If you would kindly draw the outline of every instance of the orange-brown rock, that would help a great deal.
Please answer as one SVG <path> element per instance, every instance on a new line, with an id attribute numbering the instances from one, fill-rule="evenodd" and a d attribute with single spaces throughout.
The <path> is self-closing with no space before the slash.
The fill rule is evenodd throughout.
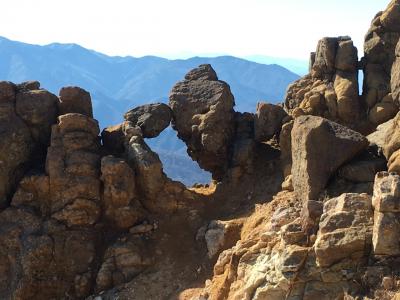
<path id="1" fill-rule="evenodd" d="M 102 157 L 101 164 L 101 177 L 104 186 L 103 191 L 103 198 L 104 214 L 105 218 L 118 228 L 123 229 L 127 229 L 138 223 L 143 216 L 143 209 L 139 201 L 139 197 L 135 182 L 135 173 L 124 160 L 111 156 Z"/>
<path id="2" fill-rule="evenodd" d="M 93 119 L 93 114 L 91 98 L 90 93 L 79 87 L 75 87 L 69 86 L 71 87 L 65 87 L 61 89 L 59 95 L 60 99 L 59 106 L 60 115 L 71 113 L 77 113 L 85 115 Z"/>
<path id="3" fill-rule="evenodd" d="M 52 132 L 51 145 L 48 151 L 46 169 L 50 179 L 50 210 L 54 218 L 63 222 L 70 226 L 78 226 L 93 225 L 100 218 L 100 187 L 101 183 L 99 179 L 100 169 L 100 157 L 98 153 L 100 145 L 98 136 L 99 130 L 97 122 L 89 117 L 80 114 L 73 113 L 64 115 L 58 117 L 58 124 L 53 126 Z"/>

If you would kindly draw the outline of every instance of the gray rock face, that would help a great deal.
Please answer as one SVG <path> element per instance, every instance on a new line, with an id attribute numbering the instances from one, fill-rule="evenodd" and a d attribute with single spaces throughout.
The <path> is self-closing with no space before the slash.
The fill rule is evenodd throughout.
<path id="1" fill-rule="evenodd" d="M 343 164 L 368 146 L 367 139 L 362 135 L 346 127 L 320 117 L 312 116 L 300 116 L 295 121 L 291 135 L 292 139 L 292 157 L 293 161 L 292 168 L 293 184 L 296 196 L 304 201 L 309 200 L 316 200 L 321 192 L 325 187 L 331 175 Z"/>
<path id="2" fill-rule="evenodd" d="M 150 104 L 137 107 L 127 112 L 124 116 L 125 120 L 132 122 L 135 126 L 139 126 L 142 131 L 143 137 L 148 138 L 153 138 L 158 136 L 163 130 L 169 126 L 172 116 L 172 112 L 168 105 L 161 103 L 157 103 L 153 104 Z"/>
<path id="3" fill-rule="evenodd" d="M 220 179 L 226 169 L 229 155 L 229 150 L 234 132 L 234 98 L 230 90 L 229 85 L 222 81 L 219 81 L 215 72 L 210 65 L 202 65 L 188 73 L 183 81 L 177 83 L 173 88 L 170 94 L 169 103 L 173 113 L 173 119 L 172 124 L 178 135 L 186 144 L 188 148 L 188 154 L 199 163 L 200 167 L 212 173 L 214 179 Z"/>
<path id="4" fill-rule="evenodd" d="M 257 107 L 254 123 L 255 139 L 260 142 L 266 141 L 273 137 L 275 134 L 279 133 L 282 126 L 282 122 L 283 118 L 287 115 L 281 106 L 262 102 L 258 102 Z"/>

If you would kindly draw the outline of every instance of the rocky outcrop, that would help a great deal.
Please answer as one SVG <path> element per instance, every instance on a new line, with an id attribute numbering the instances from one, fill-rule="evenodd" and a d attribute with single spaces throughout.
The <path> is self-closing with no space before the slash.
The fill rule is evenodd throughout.
<path id="1" fill-rule="evenodd" d="M 380 124 L 390 119 L 397 113 L 399 104 L 397 99 L 396 84 L 396 71 L 398 67 L 394 66 L 393 73 L 393 81 L 392 86 L 395 93 L 395 98 L 391 93 L 391 72 L 393 64 L 395 60 L 395 51 L 400 35 L 400 28 L 397 20 L 400 15 L 400 4 L 398 0 L 391 1 L 386 10 L 377 14 L 373 20 L 370 28 L 365 37 L 363 66 L 364 64 L 364 79 L 363 94 L 366 104 L 370 111 L 369 116 L 370 121 L 376 124 Z"/>
<path id="2" fill-rule="evenodd" d="M 49 176 L 50 184 L 50 195 L 51 201 L 49 209 L 53 218 L 64 223 L 69 227 L 78 225 L 83 226 L 93 225 L 97 222 L 100 216 L 100 200 L 101 202 L 100 189 L 101 183 L 99 179 L 100 167 L 100 158 L 99 154 L 100 142 L 98 138 L 99 131 L 98 122 L 82 114 L 70 113 L 59 117 L 58 124 L 53 127 L 52 134 L 51 145 L 48 150 L 46 166 L 46 170 Z"/>
<path id="3" fill-rule="evenodd" d="M 41 147 L 42 152 L 49 144 L 51 127 L 56 121 L 58 113 L 58 105 L 59 101 L 56 96 L 45 90 L 28 90 L 22 89 L 16 95 L 16 100 L 15 107 L 17 115 L 19 116 L 28 127 L 31 133 L 33 140 L 37 147 Z"/>
<path id="4" fill-rule="evenodd" d="M 262 102 L 258 102 L 254 121 L 255 139 L 259 142 L 267 141 L 272 138 L 275 134 L 279 134 L 280 130 L 282 126 L 282 121 L 287 115 L 281 106 L 266 103 Z"/>
<path id="5" fill-rule="evenodd" d="M 370 138 L 381 150 L 387 160 L 387 165 L 389 172 L 398 172 L 400 169 L 400 164 L 399 155 L 400 151 L 399 134 L 400 114 L 397 114 L 395 118 L 388 122 L 382 125 L 376 133 L 371 134 Z"/>
<path id="6" fill-rule="evenodd" d="M 10 194 L 14 189 L 28 167 L 33 164 L 31 160 L 39 159 L 45 155 L 44 153 L 49 143 L 51 125 L 55 123 L 57 115 L 57 97 L 44 90 L 39 90 L 39 85 L 35 83 L 25 83 L 17 86 L 9 82 L 3 82 L 0 82 L 0 133 L 1 137 L 0 142 L 0 206 L 5 206 L 10 200 Z"/>
<path id="7" fill-rule="evenodd" d="M 357 80 L 358 66 L 357 50 L 353 45 L 352 40 L 348 37 L 340 37 L 336 38 L 324 38 L 319 41 L 316 52 L 312 54 L 312 58 L 310 61 L 310 73 L 297 81 L 288 87 L 285 103 L 285 109 L 294 117 L 306 114 L 324 117 L 334 121 L 354 127 L 360 120 L 362 116 L 362 111 L 358 94 L 358 78 Z"/>
<path id="8" fill-rule="evenodd" d="M 317 200 L 320 192 L 324 189 L 331 175 L 344 163 L 352 158 L 362 150 L 366 148 L 368 144 L 366 138 L 360 134 L 343 126 L 320 117 L 310 116 L 301 116 L 295 120 L 291 134 L 292 154 L 293 163 L 292 168 L 293 184 L 294 190 L 299 199 L 305 200 Z"/>
<path id="9" fill-rule="evenodd" d="M 104 217 L 116 227 L 122 229 L 128 229 L 139 222 L 144 216 L 144 212 L 138 197 L 138 193 L 136 189 L 135 179 L 135 173 L 123 159 L 118 158 L 111 156 L 102 157 L 101 164 L 101 178 L 104 186 L 103 189 L 103 197 Z"/>
<path id="10" fill-rule="evenodd" d="M 219 80 L 215 72 L 210 65 L 202 65 L 186 74 L 185 79 L 174 86 L 170 94 L 169 100 L 169 104 L 173 112 L 173 118 L 172 123 L 173 127 L 178 133 L 178 137 L 182 139 L 186 144 L 188 148 L 188 154 L 204 169 L 211 172 L 214 179 L 220 179 L 226 170 L 229 159 L 229 150 L 234 132 L 234 98 L 231 93 L 229 85 L 224 82 Z"/>
<path id="11" fill-rule="evenodd" d="M 32 299 L 179 299 L 183 300 L 262 299 L 390 299 L 399 294 L 400 232 L 400 151 L 398 100 L 398 48 L 395 56 L 394 48 L 399 36 L 399 1 L 392 1 L 386 11 L 377 15 L 366 38 L 366 58 L 359 64 L 356 49 L 349 37 L 325 38 L 319 41 L 316 53 L 311 55 L 310 73 L 289 87 L 284 107 L 260 102 L 255 113 L 234 112 L 234 98 L 227 83 L 220 81 L 210 65 L 202 65 L 186 74 L 185 79 L 173 86 L 168 105 L 157 103 L 136 107 L 126 113 L 123 123 L 101 130 L 93 116 L 90 94 L 79 87 L 63 87 L 58 98 L 40 87 L 40 83 L 35 81 L 20 83 L 0 82 L 0 299 Z M 145 141 L 157 136 L 171 123 L 188 147 L 188 153 L 203 169 L 213 172 L 213 181 L 209 184 L 197 184 L 190 188 L 169 178 L 164 172 L 161 160 Z M 360 67 L 366 71 L 363 97 L 358 96 L 357 71 Z"/>
<path id="12" fill-rule="evenodd" d="M 374 214 L 373 243 L 373 251 L 375 256 L 395 256 L 400 255 L 400 196 L 399 192 L 400 184 L 400 178 L 398 175 L 390 174 L 386 172 L 381 172 L 376 175 L 373 198 Z"/>

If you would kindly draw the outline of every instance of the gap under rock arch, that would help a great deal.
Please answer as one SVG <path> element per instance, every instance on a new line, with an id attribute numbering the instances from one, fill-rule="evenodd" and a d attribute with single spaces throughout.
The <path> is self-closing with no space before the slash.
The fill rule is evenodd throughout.
<path id="1" fill-rule="evenodd" d="M 211 173 L 208 172 L 201 169 L 197 162 L 193 161 L 187 153 L 187 148 L 185 143 L 178 138 L 177 133 L 170 125 L 156 138 L 146 139 L 146 142 L 154 152 L 158 154 L 163 164 L 163 168 L 168 177 L 176 181 L 179 181 L 189 187 L 196 183 L 207 184 L 211 182 Z"/>

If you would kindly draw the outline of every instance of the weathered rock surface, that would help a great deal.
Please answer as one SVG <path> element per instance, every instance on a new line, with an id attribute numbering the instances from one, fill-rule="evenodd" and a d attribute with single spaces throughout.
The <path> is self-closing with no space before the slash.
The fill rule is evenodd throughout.
<path id="1" fill-rule="evenodd" d="M 231 93 L 229 85 L 224 82 L 219 80 L 215 72 L 210 65 L 202 65 L 186 74 L 185 79 L 174 86 L 170 94 L 169 104 L 173 112 L 173 118 L 172 123 L 173 127 L 178 133 L 178 137 L 182 139 L 186 144 L 188 148 L 188 154 L 199 163 L 200 167 L 211 172 L 214 179 L 221 179 L 221 177 L 226 170 L 229 159 L 229 150 L 234 132 L 234 98 Z"/>
<path id="2" fill-rule="evenodd" d="M 357 80 L 358 65 L 357 50 L 353 45 L 352 40 L 348 37 L 339 37 L 337 38 L 324 38 L 319 41 L 316 53 L 313 53 L 310 62 L 310 73 L 292 84 L 288 88 L 285 103 L 285 109 L 295 118 L 303 114 L 320 116 L 344 124 L 354 127 L 359 123 L 362 116 L 362 111 L 358 94 L 358 78 Z"/>
<path id="3" fill-rule="evenodd" d="M 141 128 L 143 137 L 148 138 L 153 138 L 158 136 L 164 129 L 168 127 L 171 121 L 172 116 L 172 112 L 168 105 L 161 103 L 156 103 L 154 104 L 150 104 L 137 107 L 127 112 L 124 116 L 125 120 L 131 122 L 133 126 L 137 126 Z"/>
<path id="4" fill-rule="evenodd" d="M 56 96 L 45 90 L 22 90 L 16 94 L 16 113 L 24 122 L 29 128 L 33 139 L 36 144 L 45 148 L 49 145 L 51 126 L 56 123 L 56 121 L 58 114 L 58 99 Z"/>
<path id="5" fill-rule="evenodd" d="M 37 90 L 38 85 L 25 83 L 25 85 L 17 86 L 9 82 L 2 81 L 0 84 L 0 178 L 0 206 L 4 206 L 11 198 L 10 192 L 15 188 L 17 183 L 21 178 L 29 165 L 35 164 L 30 159 L 40 159 L 45 156 L 44 152 L 49 143 L 51 125 L 55 123 L 57 115 L 57 97 L 44 90 Z"/>
<path id="6" fill-rule="evenodd" d="M 393 65 L 396 57 L 395 51 L 400 35 L 400 28 L 397 20 L 400 13 L 400 6 L 397 0 L 391 1 L 386 10 L 377 14 L 373 20 L 370 28 L 365 37 L 364 52 L 364 82 L 363 93 L 366 103 L 369 108 L 373 108 L 369 118 L 375 123 L 379 124 L 387 120 L 398 111 L 398 93 L 396 89 L 397 81 L 396 76 L 398 69 L 397 64 Z M 394 92 L 393 102 L 382 101 L 391 93 L 391 85 Z M 391 75 L 392 65 L 393 67 L 393 78 L 391 84 Z M 383 116 L 374 116 L 378 113 Z"/>
<path id="7" fill-rule="evenodd" d="M 268 140 L 274 136 L 275 134 L 279 134 L 282 124 L 283 118 L 287 116 L 287 115 L 281 106 L 276 105 L 263 102 L 259 102 L 257 105 L 254 124 L 255 135 L 255 139 L 259 142 L 263 142 Z"/>
<path id="8" fill-rule="evenodd" d="M 332 199 L 324 203 L 324 209 L 319 226 L 319 230 L 315 245 L 315 252 L 318 265 L 324 267 L 328 267 L 346 258 L 356 259 L 365 255 L 371 245 L 372 233 L 372 213 L 371 196 L 364 194 L 344 194 L 339 197 Z"/>
<path id="9" fill-rule="evenodd" d="M 292 155 L 293 163 L 292 167 L 293 185 L 296 195 L 303 200 L 317 200 L 320 192 L 324 189 L 331 175 L 344 163 L 352 158 L 362 150 L 366 148 L 368 143 L 365 137 L 358 133 L 350 129 L 338 124 L 320 117 L 310 116 L 301 116 L 295 120 L 292 132 Z"/>
<path id="10" fill-rule="evenodd" d="M 103 291 L 118 285 L 129 281 L 141 272 L 152 263 L 151 259 L 146 254 L 146 250 L 143 244 L 140 240 L 130 240 L 126 242 L 119 241 L 108 248 L 105 253 L 102 264 L 96 278 L 96 291 Z"/>
<path id="11" fill-rule="evenodd" d="M 102 141 L 104 146 L 107 150 L 108 151 L 113 154 L 122 154 L 125 150 L 124 146 L 125 142 L 125 139 L 123 129 L 123 124 L 119 124 L 114 126 L 110 126 L 106 128 L 105 127 L 101 133 L 101 135 Z"/>
<path id="12" fill-rule="evenodd" d="M 281 162 L 284 176 L 286 177 L 291 174 L 292 164 L 292 143 L 291 134 L 293 127 L 294 121 L 290 121 L 282 126 L 282 127 L 279 139 L 279 144 L 281 152 Z"/>
<path id="13" fill-rule="evenodd" d="M 204 236 L 208 251 L 208 257 L 212 258 L 222 252 L 222 251 L 232 247 L 240 238 L 241 222 L 231 221 L 226 221 L 214 220 L 209 223 L 205 230 Z"/>
<path id="14" fill-rule="evenodd" d="M 78 87 L 65 87 L 60 90 L 59 96 L 60 100 L 59 107 L 60 115 L 71 113 L 77 113 L 85 115 L 93 119 L 93 112 L 91 98 L 90 93 L 83 89 Z"/>
<path id="15" fill-rule="evenodd" d="M 397 175 L 390 174 L 386 172 L 382 172 L 377 174 L 374 187 L 373 203 L 374 209 L 373 247 L 374 255 L 392 255 L 390 256 L 400 255 L 400 177 Z"/>
<path id="16" fill-rule="evenodd" d="M 52 132 L 51 145 L 48 150 L 46 165 L 46 169 L 50 179 L 50 191 L 51 197 L 50 210 L 53 218 L 66 224 L 70 227 L 78 225 L 83 226 L 93 225 L 97 222 L 100 216 L 100 187 L 101 183 L 99 179 L 100 167 L 100 160 L 99 151 L 100 145 L 98 136 L 99 132 L 98 122 L 89 117 L 81 114 L 73 113 L 59 116 L 58 124 L 53 126 Z"/>
<path id="17" fill-rule="evenodd" d="M 104 185 L 103 196 L 104 216 L 115 226 L 122 229 L 128 229 L 140 221 L 143 217 L 143 209 L 139 201 L 135 183 L 135 176 L 134 172 L 124 160 L 111 156 L 102 157 L 101 164 L 101 178 Z"/>

